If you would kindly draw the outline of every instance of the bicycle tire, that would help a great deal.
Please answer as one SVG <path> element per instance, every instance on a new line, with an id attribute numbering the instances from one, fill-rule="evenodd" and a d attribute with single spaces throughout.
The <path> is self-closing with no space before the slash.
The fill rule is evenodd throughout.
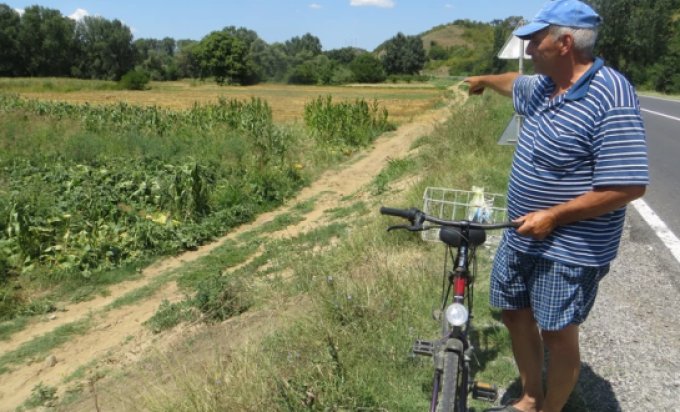
<path id="1" fill-rule="evenodd" d="M 462 357 L 456 352 L 452 351 L 447 351 L 444 356 L 444 369 L 441 378 L 441 388 L 439 396 L 439 401 L 437 407 L 437 412 L 458 412 L 457 403 L 458 405 L 458 382 L 459 372 L 461 369 L 461 361 Z"/>

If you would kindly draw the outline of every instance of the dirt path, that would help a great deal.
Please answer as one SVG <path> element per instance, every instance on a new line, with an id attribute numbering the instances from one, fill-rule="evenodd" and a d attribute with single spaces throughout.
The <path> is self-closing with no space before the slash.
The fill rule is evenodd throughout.
<path id="1" fill-rule="evenodd" d="M 276 211 L 261 215 L 254 222 L 240 227 L 224 237 L 197 250 L 158 262 L 144 270 L 140 279 L 121 283 L 110 288 L 110 295 L 68 306 L 52 320 L 37 323 L 13 336 L 11 340 L 0 343 L 0 353 L 7 353 L 21 349 L 22 345 L 55 330 L 57 327 L 89 319 L 91 326 L 85 334 L 73 338 L 67 343 L 55 348 L 46 359 L 39 359 L 26 365 L 12 366 L 12 371 L 0 375 L 0 411 L 12 411 L 29 397 L 33 388 L 40 383 L 56 387 L 60 386 L 64 379 L 80 368 L 96 361 L 116 364 L 134 362 L 141 353 L 159 338 L 153 335 L 142 325 L 157 309 L 162 300 L 176 301 L 182 298 L 174 282 L 170 282 L 162 287 L 152 296 L 136 304 L 112 310 L 106 310 L 107 305 L 119 298 L 148 284 L 157 277 L 207 255 L 225 242 L 286 212 L 289 208 L 285 206 Z M 418 138 L 432 132 L 437 124 L 447 119 L 452 105 L 460 103 L 465 97 L 459 93 L 455 93 L 454 99 L 445 107 L 422 114 L 409 123 L 377 139 L 372 148 L 346 166 L 323 174 L 317 181 L 303 190 L 291 204 L 299 203 L 316 197 L 314 210 L 308 213 L 302 222 L 281 231 L 280 236 L 293 236 L 314 226 L 327 209 L 337 207 L 343 197 L 359 190 L 371 181 L 386 165 L 390 159 L 403 157 Z M 452 90 L 459 90 L 455 85 Z"/>

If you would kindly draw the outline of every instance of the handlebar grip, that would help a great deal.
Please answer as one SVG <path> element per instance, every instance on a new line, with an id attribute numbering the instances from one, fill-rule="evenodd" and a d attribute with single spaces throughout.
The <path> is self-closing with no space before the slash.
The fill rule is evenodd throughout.
<path id="1" fill-rule="evenodd" d="M 418 213 L 418 209 L 413 208 L 407 209 L 399 209 L 387 207 L 380 207 L 380 214 L 401 217 L 408 220 L 413 221 Z"/>

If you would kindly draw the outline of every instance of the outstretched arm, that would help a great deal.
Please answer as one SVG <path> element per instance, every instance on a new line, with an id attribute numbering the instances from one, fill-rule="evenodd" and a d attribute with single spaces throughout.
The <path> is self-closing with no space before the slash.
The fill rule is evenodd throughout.
<path id="1" fill-rule="evenodd" d="M 516 72 L 509 72 L 504 74 L 494 75 L 471 76 L 463 80 L 469 85 L 469 95 L 477 95 L 482 94 L 485 88 L 488 87 L 500 94 L 508 97 L 512 97 L 512 90 L 514 82 L 520 74 Z"/>

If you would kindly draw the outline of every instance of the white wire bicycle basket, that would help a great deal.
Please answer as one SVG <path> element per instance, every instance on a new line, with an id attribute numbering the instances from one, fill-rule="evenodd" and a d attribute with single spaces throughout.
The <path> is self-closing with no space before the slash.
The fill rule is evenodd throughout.
<path id="1" fill-rule="evenodd" d="M 450 220 L 466 220 L 484 223 L 502 223 L 507 221 L 506 197 L 502 194 L 484 192 L 483 188 L 474 187 L 470 191 L 435 187 L 427 187 L 423 196 L 423 212 L 441 219 Z M 421 236 L 424 241 L 439 242 L 439 228 L 422 231 Z M 425 222 L 425 227 L 432 227 L 431 223 Z"/>

